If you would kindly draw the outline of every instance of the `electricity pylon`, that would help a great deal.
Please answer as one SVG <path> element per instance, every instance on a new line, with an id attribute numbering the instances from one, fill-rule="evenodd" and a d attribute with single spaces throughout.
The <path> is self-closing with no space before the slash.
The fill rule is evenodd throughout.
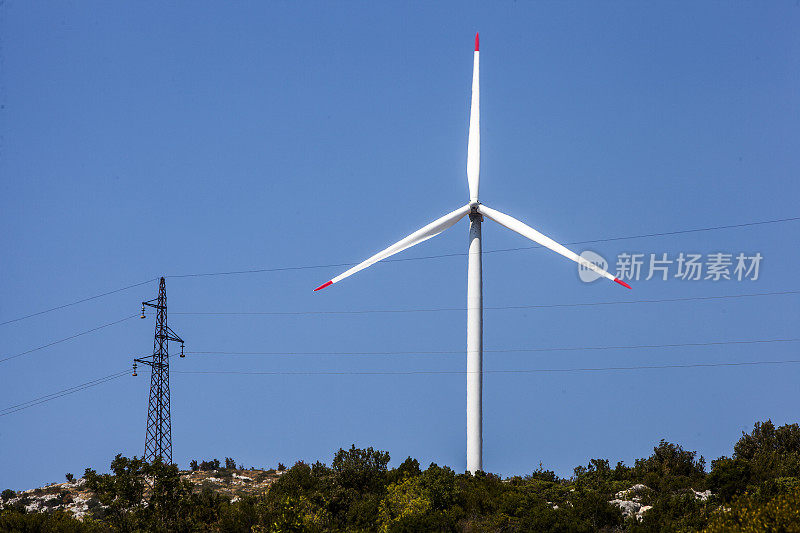
<path id="1" fill-rule="evenodd" d="M 153 354 L 149 356 L 134 359 L 134 377 L 137 362 L 152 367 L 144 457 L 145 462 L 153 462 L 158 456 L 167 464 L 172 464 L 172 451 L 169 372 L 168 341 L 181 342 L 181 352 L 180 357 L 184 357 L 184 341 L 167 325 L 167 301 L 165 283 L 165 278 L 161 276 L 158 297 L 148 301 L 142 302 L 142 311 L 141 318 L 145 319 L 145 306 L 156 308 L 156 321 Z"/>

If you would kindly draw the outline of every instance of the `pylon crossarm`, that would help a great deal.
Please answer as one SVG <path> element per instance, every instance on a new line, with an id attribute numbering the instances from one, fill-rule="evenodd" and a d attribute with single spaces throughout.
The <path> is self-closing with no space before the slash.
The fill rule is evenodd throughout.
<path id="1" fill-rule="evenodd" d="M 134 362 L 140 363 L 146 365 L 151 366 L 154 364 L 153 361 L 153 357 L 154 356 L 150 355 L 149 356 L 145 356 L 141 358 L 134 358 Z"/>
<path id="2" fill-rule="evenodd" d="M 159 362 L 155 362 L 151 360 L 138 359 L 134 359 L 134 361 L 150 367 L 157 370 L 169 367 L 168 366 L 168 363 Z"/>
<path id="3" fill-rule="evenodd" d="M 166 337 L 167 339 L 172 341 L 179 342 L 182 344 L 184 343 L 183 339 L 178 336 L 168 325 L 167 328 L 167 333 Z"/>

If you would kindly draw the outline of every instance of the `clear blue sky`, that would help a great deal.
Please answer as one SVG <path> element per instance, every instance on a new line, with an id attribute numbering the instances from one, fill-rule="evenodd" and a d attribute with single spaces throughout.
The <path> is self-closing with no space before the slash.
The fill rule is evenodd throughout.
<path id="1" fill-rule="evenodd" d="M 800 105 L 800 8 L 796 2 L 647 4 L 632 2 L 381 3 L 197 2 L 5 2 L 1 4 L 0 322 L 158 276 L 358 262 L 467 200 L 465 165 L 473 35 L 481 32 L 482 136 L 481 200 L 565 243 L 800 216 Z M 663 438 L 712 458 L 731 453 L 732 443 L 757 420 L 797 421 L 800 365 L 776 365 L 592 372 L 487 374 L 484 383 L 484 469 L 505 475 L 524 474 L 541 465 L 563 475 L 596 456 L 631 463 Z M 395 465 L 407 456 L 465 469 L 465 375 L 172 375 L 173 458 L 184 468 L 191 458 L 233 457 L 248 467 L 330 459 L 338 447 L 373 446 L 390 451 Z M 286 316 L 190 315 L 185 312 L 304 312 L 465 307 L 467 222 L 397 257 L 455 256 L 380 264 L 317 294 L 311 289 L 343 271 L 344 266 L 207 277 L 167 278 L 171 327 L 187 340 L 187 351 L 314 352 L 461 351 L 465 344 L 465 311 Z M 798 359 L 798 343 L 546 352 L 491 352 L 487 350 L 689 343 L 798 337 L 799 295 L 723 300 L 485 311 L 486 370 L 616 367 Z M 613 261 L 618 253 L 762 253 L 758 281 L 633 281 L 633 292 L 606 282 L 580 283 L 574 264 L 552 253 L 530 249 L 486 254 L 484 261 L 485 306 L 496 307 L 695 297 L 798 290 L 798 221 L 724 230 L 586 244 Z M 147 369 L 128 377 L 0 418 L 0 488 L 27 489 L 91 467 L 105 470 L 115 454 L 142 455 L 149 377 Z M 124 369 L 152 348 L 153 316 L 133 319 L 0 364 L 0 409 Z M 279 356 L 190 355 L 173 361 L 173 371 L 464 371 L 466 357 L 459 355 Z M 156 297 L 156 282 L 0 327 L 0 356 L 9 356 L 136 313 L 142 300 Z M 523 238 L 487 221 L 483 248 L 494 250 L 529 246 Z"/>

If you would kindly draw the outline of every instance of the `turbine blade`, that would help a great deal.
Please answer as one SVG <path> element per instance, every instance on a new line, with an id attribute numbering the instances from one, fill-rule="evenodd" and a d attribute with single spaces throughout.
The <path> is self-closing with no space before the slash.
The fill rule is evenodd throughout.
<path id="1" fill-rule="evenodd" d="M 615 282 L 629 289 L 632 289 L 628 284 L 606 271 L 597 266 L 548 237 L 520 221 L 508 215 L 482 205 L 478 205 L 478 210 L 481 214 L 513 231 L 518 233 L 541 245 L 566 257 L 606 278 Z"/>
<path id="2" fill-rule="evenodd" d="M 480 121 L 479 98 L 479 36 L 476 32 L 475 41 L 475 46 L 473 64 L 473 73 L 468 144 L 467 173 L 470 198 L 470 202 L 477 202 L 479 190 L 480 156 Z"/>
<path id="3" fill-rule="evenodd" d="M 366 260 L 320 286 L 313 291 L 317 291 L 340 281 L 368 267 L 377 262 L 431 238 L 446 230 L 470 212 L 470 206 L 466 205 L 443 216 L 387 248 L 377 253 Z"/>

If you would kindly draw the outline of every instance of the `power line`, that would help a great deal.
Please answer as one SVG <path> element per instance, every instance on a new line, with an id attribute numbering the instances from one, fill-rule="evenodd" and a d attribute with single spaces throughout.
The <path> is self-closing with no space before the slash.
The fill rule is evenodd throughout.
<path id="1" fill-rule="evenodd" d="M 483 370 L 483 373 L 508 374 L 557 373 L 644 370 L 728 367 L 797 364 L 800 360 L 779 360 L 772 361 L 725 362 L 658 365 L 644 365 L 621 367 L 592 367 L 557 369 L 525 369 L 503 370 Z M 172 371 L 179 374 L 228 375 L 465 375 L 467 371 L 385 371 L 381 372 L 359 371 L 298 371 L 294 372 L 278 371 L 255 372 L 251 371 Z M 122 371 L 18 404 L 0 410 L 0 417 L 4 416 L 84 390 L 112 381 L 128 374 L 129 370 Z"/>
<path id="2" fill-rule="evenodd" d="M 788 338 L 786 339 L 771 339 L 737 340 L 685 343 L 654 344 L 608 346 L 556 347 L 494 349 L 483 349 L 484 353 L 525 353 L 571 351 L 592 351 L 638 349 L 676 348 L 681 347 L 699 347 L 729 345 L 739 345 L 800 342 L 800 338 Z M 342 352 L 243 352 L 221 351 L 194 351 L 185 353 L 195 355 L 248 355 L 271 356 L 382 356 L 405 355 L 443 355 L 464 354 L 465 350 L 423 351 L 406 351 L 358 352 L 354 351 Z"/>
<path id="3" fill-rule="evenodd" d="M 776 361 L 725 362 L 715 363 L 702 363 L 659 365 L 647 365 L 620 367 L 597 367 L 554 369 L 525 369 L 503 370 L 483 370 L 482 373 L 509 374 L 557 373 L 582 372 L 619 371 L 663 369 L 698 368 L 770 365 L 791 364 L 798 364 L 800 360 L 781 360 Z M 180 374 L 217 374 L 240 375 L 466 375 L 468 371 L 298 371 L 292 372 L 278 371 L 255 372 L 251 371 L 174 371 Z"/>
<path id="4" fill-rule="evenodd" d="M 730 295 L 640 300 L 631 300 L 550 304 L 499 306 L 484 306 L 483 310 L 508 310 L 558 308 L 585 307 L 614 305 L 631 304 L 656 303 L 686 302 L 693 301 L 708 301 L 754 297 L 800 294 L 800 290 L 791 290 L 789 291 L 768 292 Z M 173 315 L 188 315 L 253 316 L 338 315 L 355 315 L 364 314 L 436 312 L 455 311 L 465 312 L 466 307 L 443 307 L 439 308 L 385 309 L 342 311 L 297 311 L 293 312 L 267 311 L 237 312 L 172 312 Z"/>
<path id="5" fill-rule="evenodd" d="M 228 275 L 256 273 L 276 272 L 313 269 L 351 266 L 356 263 L 337 263 L 335 264 L 326 264 L 310 265 L 287 267 L 281 267 L 254 269 L 233 271 L 229 271 L 202 273 L 196 273 L 176 275 L 167 275 L 166 278 L 178 278 L 201 277 Z M 388 259 L 384 262 L 399 261 L 396 259 Z M 427 259 L 425 258 L 413 258 L 416 259 Z M 447 257 L 446 254 L 440 257 Z"/>
<path id="6" fill-rule="evenodd" d="M 566 245 L 586 244 L 643 238 L 664 236 L 729 229 L 748 227 L 768 224 L 798 221 L 800 217 L 790 217 L 778 219 L 736 224 L 715 226 L 682 230 L 625 236 L 579 241 L 567 242 Z M 204 277 L 213 276 L 244 274 L 327 268 L 352 266 L 356 263 L 338 263 L 334 264 L 308 265 L 300 266 L 269 268 L 201 273 L 196 273 L 177 275 L 170 275 L 165 277 L 172 278 Z M 452 257 L 465 256 L 467 252 L 454 253 L 405 258 L 383 259 L 382 263 L 423 260 Z M 485 254 L 542 248 L 539 244 L 530 246 L 490 250 L 482 252 Z"/>
<path id="7" fill-rule="evenodd" d="M 158 278 L 153 278 L 146 281 L 127 286 L 110 291 L 85 298 L 69 303 L 61 305 L 55 307 L 12 319 L 0 322 L 0 326 L 8 324 L 61 309 L 106 296 L 153 282 L 158 280 Z"/>
<path id="8" fill-rule="evenodd" d="M 536 309 L 584 307 L 631 304 L 700 301 L 710 301 L 754 297 L 800 294 L 798 290 L 770 292 L 715 296 L 675 298 L 665 299 L 609 301 L 560 304 L 523 305 L 511 306 L 490 306 L 483 309 L 492 310 Z M 193 315 L 244 315 L 265 316 L 340 315 L 351 315 L 375 313 L 409 313 L 418 312 L 465 311 L 463 307 L 452 307 L 450 308 L 395 309 L 375 310 L 335 311 L 266 312 L 180 312 L 172 314 Z M 125 321 L 138 316 L 132 315 L 122 319 L 96 327 L 14 355 L 0 358 L 0 363 L 26 355 L 31 353 Z M 230 352 L 231 355 L 239 355 L 239 352 Z M 280 353 L 261 355 L 281 355 Z M 429 352 L 412 352 L 416 353 L 431 353 Z M 198 354 L 202 352 L 188 352 Z M 229 353 L 227 352 L 214 352 L 218 353 Z"/>
<path id="9" fill-rule="evenodd" d="M 5 416 L 40 404 L 45 403 L 64 396 L 106 383 L 128 374 L 131 371 L 127 369 L 126 370 L 95 379 L 88 382 L 71 387 L 24 402 L 4 408 L 0 412 L 0 416 Z"/>
<path id="10" fill-rule="evenodd" d="M 800 217 L 789 217 L 785 218 L 745 223 L 698 228 L 654 233 L 570 242 L 566 245 L 586 244 L 643 238 L 664 236 L 756 226 L 760 225 L 798 221 Z M 164 277 L 173 278 L 204 277 L 213 276 L 288 271 L 351 266 L 356 263 L 336 263 L 328 264 L 308 265 L 228 271 L 169 275 Z M 0 322 L 1 326 L 64 308 L 150 283 L 160 278 L 156 277 L 145 281 L 131 285 L 37 312 Z M 394 262 L 411 261 L 463 256 L 468 254 L 461 252 L 418 257 L 386 259 L 381 262 Z M 489 250 L 484 251 L 485 254 L 541 248 L 541 246 L 535 245 L 531 246 Z"/>
<path id="11" fill-rule="evenodd" d="M 726 225 L 708 227 L 673 231 L 644 234 L 633 236 L 629 236 L 608 238 L 589 241 L 581 241 L 569 243 L 570 244 L 584 244 L 600 242 L 606 242 L 642 238 L 665 236 L 727 229 L 731 229 L 755 226 L 776 223 L 790 222 L 800 220 L 800 217 L 789 217 L 787 218 L 775 219 L 763 221 Z"/>
<path id="12" fill-rule="evenodd" d="M 800 294 L 797 290 L 786 291 L 714 296 L 643 300 L 633 300 L 555 304 L 504 306 L 485 307 L 486 310 L 505 310 L 583 307 L 630 304 L 679 302 L 696 301 L 710 301 L 754 297 Z M 346 311 L 312 311 L 290 312 L 180 312 L 172 314 L 193 315 L 262 315 L 266 316 L 287 315 L 350 315 L 374 313 L 400 313 L 454 311 L 465 311 L 460 307 L 446 308 L 366 310 Z M 0 358 L 0 363 L 2 363 L 113 325 L 135 318 L 138 315 L 130 315 L 119 320 L 104 324 L 17 354 Z M 301 352 L 287 353 L 283 352 L 269 353 L 253 352 L 246 354 L 259 355 L 338 355 L 334 353 L 305 353 Z M 364 355 L 380 355 L 401 354 L 462 353 L 458 352 L 382 352 L 373 353 L 363 352 Z M 215 354 L 246 355 L 241 352 L 186 352 L 196 354 Z M 521 351 L 555 351 L 555 349 L 534 349 Z M 352 355 L 362 355 L 362 353 L 348 353 Z M 773 341 L 753 341 L 757 342 L 775 342 Z M 580 348 L 584 349 L 598 349 L 596 348 Z"/>
<path id="13" fill-rule="evenodd" d="M 89 333 L 129 320 L 138 316 L 137 314 L 134 314 L 116 321 L 112 322 L 72 335 L 26 351 L 13 355 L 1 358 L 0 359 L 0 363 L 23 356 L 42 349 L 64 342 Z"/>

